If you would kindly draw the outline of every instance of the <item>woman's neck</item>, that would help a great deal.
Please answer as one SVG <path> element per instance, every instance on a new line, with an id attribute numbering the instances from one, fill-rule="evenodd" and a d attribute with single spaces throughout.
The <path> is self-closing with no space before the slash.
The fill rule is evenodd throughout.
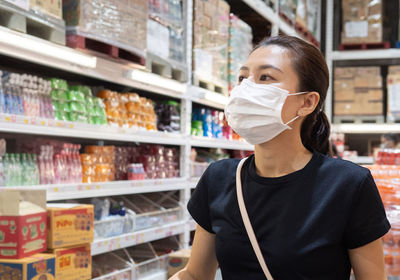
<path id="1" fill-rule="evenodd" d="M 257 174 L 263 177 L 278 177 L 286 175 L 301 169 L 305 167 L 312 157 L 312 153 L 303 146 L 300 136 L 296 139 L 293 138 L 294 135 L 287 135 L 284 133 L 266 143 L 255 145 L 255 165 Z"/>

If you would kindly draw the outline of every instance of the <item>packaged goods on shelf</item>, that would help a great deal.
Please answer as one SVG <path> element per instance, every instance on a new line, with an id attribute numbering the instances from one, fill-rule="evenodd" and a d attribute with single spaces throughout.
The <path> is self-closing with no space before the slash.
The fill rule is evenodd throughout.
<path id="1" fill-rule="evenodd" d="M 135 126 L 146 130 L 156 130 L 157 117 L 154 111 L 153 102 L 149 99 L 142 97 L 135 93 L 125 93 L 121 94 L 108 90 L 102 90 L 97 93 L 97 96 L 104 100 L 106 114 L 107 114 L 108 123 L 113 126 L 118 126 L 127 128 Z"/>
<path id="2" fill-rule="evenodd" d="M 383 115 L 383 101 L 382 78 L 380 71 L 380 67 L 335 67 L 334 94 L 334 113 L 336 116 L 351 115 Z"/>
<path id="3" fill-rule="evenodd" d="M 138 54 L 144 56 L 146 45 L 146 35 L 148 11 L 148 0 L 133 0 L 135 1 L 122 0 L 63 0 L 63 14 L 70 34 L 77 34 L 97 40 Z M 100 15 L 110 15 L 108 16 L 98 16 Z"/>
<path id="4" fill-rule="evenodd" d="M 136 214 L 132 211 L 130 209 L 126 209 L 123 203 L 123 201 L 119 201 L 119 203 L 113 199 L 106 198 L 104 199 L 100 199 L 94 198 L 91 202 L 94 206 L 95 219 L 94 226 L 94 239 L 104 238 L 121 235 L 125 233 L 133 232 L 135 229 L 135 224 Z"/>
<path id="5" fill-rule="evenodd" d="M 228 72 L 228 54 L 229 32 L 229 24 L 230 6 L 223 0 L 212 1 L 196 0 L 194 3 L 194 25 L 193 56 L 193 69 L 197 77 L 206 81 L 226 84 Z"/>
<path id="6" fill-rule="evenodd" d="M 252 30 L 250 26 L 236 16 L 232 14 L 230 16 L 229 49 L 228 77 L 229 85 L 229 89 L 231 89 L 236 85 L 238 81 L 239 71 L 246 61 L 249 53 L 250 53 L 253 47 L 252 41 L 253 39 L 252 34 Z"/>
<path id="7" fill-rule="evenodd" d="M 40 180 L 39 171 L 36 154 L 5 154 L 2 159 L 2 179 L 3 183 L 0 186 L 14 186 L 39 185 Z"/>
<path id="8" fill-rule="evenodd" d="M 389 277 L 394 276 L 400 276 L 400 249 L 399 245 L 400 229 L 400 206 L 399 208 L 400 183 L 399 179 L 400 173 L 400 169 L 398 165 L 372 165 L 367 167 L 370 169 L 378 188 L 385 207 L 387 217 L 391 225 L 391 229 L 383 238 L 383 242 L 386 270 Z"/>
<path id="9" fill-rule="evenodd" d="M 54 17 L 61 20 L 63 19 L 62 14 L 62 0 L 30 0 L 30 9 L 35 12 L 39 14 L 42 14 Z"/>
<path id="10" fill-rule="evenodd" d="M 0 192 L 0 259 L 18 259 L 28 257 L 46 250 L 46 226 L 47 222 L 46 215 L 46 192 L 43 190 L 9 190 L 5 189 Z"/>
<path id="11" fill-rule="evenodd" d="M 376 159 L 377 164 L 386 165 L 400 165 L 400 150 L 398 149 L 382 149 L 378 151 Z"/>
<path id="12" fill-rule="evenodd" d="M 43 279 L 55 279 L 55 256 L 51 254 L 35 254 L 33 256 L 15 260 L 5 259 L 0 259 L 0 279 L 20 280 Z"/>
<path id="13" fill-rule="evenodd" d="M 387 78 L 387 89 L 388 93 L 387 102 L 387 115 L 388 121 L 393 122 L 400 120 L 400 67 L 398 66 L 389 66 L 389 72 Z"/>
<path id="14" fill-rule="evenodd" d="M 383 31 L 382 0 L 342 0 L 342 26 L 341 43 L 345 44 L 376 43 L 384 41 L 382 37 Z"/>
<path id="15" fill-rule="evenodd" d="M 91 271 L 92 267 L 91 262 L 91 244 L 82 245 L 65 248 L 56 249 L 48 250 L 55 255 L 55 279 L 69 280 L 84 279 L 91 279 Z"/>
<path id="16" fill-rule="evenodd" d="M 280 0 L 279 3 L 279 13 L 286 18 L 287 18 L 287 20 L 293 24 L 295 24 L 296 20 L 296 12 L 297 8 L 298 0 Z"/>
<path id="17" fill-rule="evenodd" d="M 169 101 L 164 103 L 160 103 L 155 106 L 155 112 L 157 116 L 157 127 L 159 131 L 176 132 L 180 132 L 180 111 L 179 104 L 175 101 Z"/>
<path id="18" fill-rule="evenodd" d="M 320 34 L 318 34 L 319 18 L 320 9 L 321 3 L 319 0 L 307 0 L 307 28 L 316 39 L 319 40 L 320 38 Z"/>
<path id="19" fill-rule="evenodd" d="M 84 183 L 113 181 L 115 177 L 115 146 L 85 146 L 84 151 L 85 153 L 80 155 L 81 160 L 82 164 L 82 180 Z"/>
<path id="20" fill-rule="evenodd" d="M 307 28 L 308 16 L 308 5 L 307 0 L 299 0 L 297 1 L 296 14 L 296 23 L 300 25 L 304 28 Z"/>
<path id="21" fill-rule="evenodd" d="M 179 62 L 184 62 L 184 54 L 183 23 L 182 9 L 180 0 L 162 0 L 160 1 L 149 1 L 149 17 L 147 28 L 147 51 L 153 55 L 157 55 L 165 59 L 170 59 Z"/>
<path id="22" fill-rule="evenodd" d="M 168 277 L 172 277 L 176 273 L 184 268 L 188 262 L 191 253 L 191 249 L 184 249 L 171 253 L 168 257 Z"/>
<path id="23" fill-rule="evenodd" d="M 94 209 L 93 205 L 77 204 L 49 203 L 47 205 L 48 231 L 47 236 L 48 240 L 47 244 L 48 248 L 53 249 L 90 243 L 93 241 L 94 227 Z"/>

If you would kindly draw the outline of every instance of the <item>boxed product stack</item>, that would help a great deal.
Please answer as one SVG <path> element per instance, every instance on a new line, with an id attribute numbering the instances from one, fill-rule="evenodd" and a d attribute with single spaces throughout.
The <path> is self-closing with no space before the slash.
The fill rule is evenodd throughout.
<path id="1" fill-rule="evenodd" d="M 380 67 L 335 67 L 334 94 L 334 112 L 335 116 L 383 116 L 383 102 L 382 81 L 382 77 L 380 73 Z"/>
<path id="2" fill-rule="evenodd" d="M 230 7 L 224 0 L 196 0 L 194 3 L 195 7 L 194 12 L 194 29 L 193 52 L 193 67 L 195 80 L 203 80 L 207 82 L 212 82 L 221 85 L 226 85 L 228 70 L 228 54 L 229 32 L 229 23 Z"/>
<path id="3" fill-rule="evenodd" d="M 157 120 L 152 101 L 143 97 L 141 97 L 135 93 L 127 93 L 121 94 L 108 90 L 102 90 L 97 93 L 97 96 L 103 99 L 104 101 L 108 122 L 110 125 L 128 128 L 135 127 L 147 130 L 156 130 L 156 124 Z"/>
<path id="4" fill-rule="evenodd" d="M 36 13 L 44 15 L 53 17 L 58 19 L 61 20 L 63 19 L 62 14 L 62 0 L 30 0 L 30 10 L 34 11 Z"/>
<path id="5" fill-rule="evenodd" d="M 400 120 L 400 66 L 389 66 L 389 70 L 387 78 L 387 89 L 388 93 L 387 104 L 387 120 L 390 122 L 396 122 Z"/>
<path id="6" fill-rule="evenodd" d="M 48 230 L 47 239 L 48 251 L 55 255 L 55 275 L 56 279 L 70 280 L 81 279 L 91 279 L 91 244 L 94 234 L 94 210 L 93 205 L 79 204 L 55 203 L 47 204 L 47 210 Z"/>
<path id="7" fill-rule="evenodd" d="M 373 43 L 378 43 L 383 41 L 382 35 L 383 31 L 382 2 L 381 0 L 342 0 L 342 25 L 341 44 L 348 44 Z"/>
<path id="8" fill-rule="evenodd" d="M 115 176 L 114 154 L 115 146 L 85 146 L 85 153 L 80 155 L 82 166 L 82 183 L 113 181 Z"/>
<path id="9" fill-rule="evenodd" d="M 149 1 L 149 17 L 147 29 L 147 51 L 154 55 L 160 56 L 161 58 L 173 60 L 179 62 L 184 62 L 185 58 L 184 51 L 183 26 L 183 21 L 181 1 L 179 0 L 160 0 L 158 1 Z"/>
<path id="10" fill-rule="evenodd" d="M 63 12 L 64 18 L 69 29 L 69 34 L 77 34 L 85 37 L 94 39 L 132 52 L 144 57 L 146 46 L 146 42 L 148 7 L 148 0 L 63 0 Z"/>
<path id="11" fill-rule="evenodd" d="M 229 49 L 228 75 L 229 89 L 230 90 L 236 85 L 238 81 L 239 71 L 241 67 L 246 62 L 248 55 L 251 51 L 253 47 L 252 41 L 253 39 L 252 34 L 252 30 L 250 26 L 236 16 L 232 14 L 230 16 Z"/>
<path id="12" fill-rule="evenodd" d="M 20 280 L 39 279 L 54 279 L 55 275 L 55 256 L 51 254 L 42 254 L 46 249 L 47 218 L 46 217 L 46 192 L 43 190 L 4 190 L 0 192 L 0 279 L 16 279 Z"/>

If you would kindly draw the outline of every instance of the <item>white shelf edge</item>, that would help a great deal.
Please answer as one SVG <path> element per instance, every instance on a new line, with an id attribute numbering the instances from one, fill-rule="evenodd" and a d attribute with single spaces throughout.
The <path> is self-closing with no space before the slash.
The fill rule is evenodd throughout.
<path id="1" fill-rule="evenodd" d="M 379 49 L 377 50 L 358 50 L 338 51 L 334 51 L 333 50 L 331 54 L 328 54 L 328 58 L 334 60 L 332 61 L 349 60 L 363 60 L 386 59 L 400 59 L 400 49 Z"/>
<path id="2" fill-rule="evenodd" d="M 160 271 L 159 272 L 153 273 L 153 274 L 142 277 L 139 277 L 138 280 L 167 280 L 168 271 Z"/>
<path id="3" fill-rule="evenodd" d="M 35 118 L 23 116 L 0 114 L 0 131 L 3 132 L 40 135 L 55 136 L 59 136 L 79 138 L 105 140 L 124 141 L 176 145 L 184 145 L 186 142 L 185 137 L 179 133 L 168 133 L 156 131 L 144 131 L 132 129 L 125 129 L 116 127 L 78 123 L 58 121 L 49 119 Z"/>
<path id="4" fill-rule="evenodd" d="M 191 140 L 190 141 L 190 145 L 196 147 L 217 148 L 227 149 L 238 150 L 254 150 L 254 146 L 249 144 L 248 143 L 244 141 L 230 140 L 217 139 L 202 137 L 196 136 L 192 136 Z"/>
<path id="5" fill-rule="evenodd" d="M 224 110 L 225 107 L 228 101 L 228 97 L 224 96 L 223 94 L 210 91 L 209 90 L 194 86 L 189 86 L 187 91 L 186 98 L 190 99 L 193 102 L 204 105 L 212 107 L 219 109 Z"/>
<path id="6" fill-rule="evenodd" d="M 370 165 L 374 164 L 374 159 L 373 157 L 365 156 L 358 156 L 358 157 L 350 159 L 347 159 L 347 160 L 360 165 Z"/>
<path id="7" fill-rule="evenodd" d="M 396 133 L 400 133 L 400 124 L 332 124 L 332 126 L 331 131 L 334 132 L 338 133 L 359 134 L 373 134 Z"/>
<path id="8" fill-rule="evenodd" d="M 80 183 L 76 184 L 58 184 L 48 185 L 26 186 L 7 187 L 7 189 L 41 189 L 46 190 L 47 197 L 47 201 L 53 201 L 69 199 L 74 199 L 98 197 L 123 195 L 156 192 L 179 190 L 185 189 L 187 182 L 185 178 L 169 178 L 167 179 L 141 180 L 113 181 L 109 182 Z"/>
<path id="9" fill-rule="evenodd" d="M 101 254 L 116 250 L 123 248 L 129 247 L 148 242 L 168 237 L 175 235 L 182 234 L 185 230 L 186 221 L 179 221 L 172 223 L 163 225 L 159 227 L 152 228 L 130 233 L 125 234 L 118 236 L 99 240 L 95 240 L 91 245 L 92 256 Z"/>
<path id="10" fill-rule="evenodd" d="M 191 177 L 189 183 L 190 189 L 195 189 L 201 177 Z"/>
<path id="11" fill-rule="evenodd" d="M 52 43 L 52 42 L 29 35 L 14 31 L 4 27 L 0 27 L 0 38 L 12 38 L 12 40 L 0 40 L 0 53 L 4 55 L 69 72 L 102 80 L 151 92 L 176 98 L 181 98 L 186 90 L 186 84 L 154 74 L 144 71 L 144 67 L 141 66 L 139 70 L 137 65 L 124 63 L 120 63 L 116 60 L 106 59 Z M 69 60 L 68 57 L 74 57 L 74 59 Z M 43 49 L 48 50 L 43 53 Z M 132 76 L 132 71 L 136 72 Z"/>

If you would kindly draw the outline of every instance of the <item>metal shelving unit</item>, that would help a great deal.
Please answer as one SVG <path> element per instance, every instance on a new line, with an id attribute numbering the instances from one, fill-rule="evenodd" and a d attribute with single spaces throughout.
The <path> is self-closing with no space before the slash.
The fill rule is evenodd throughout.
<path id="1" fill-rule="evenodd" d="M 47 190 L 47 200 L 51 201 L 154 192 L 177 190 L 181 192 L 181 204 L 186 205 L 199 178 L 191 179 L 189 175 L 190 153 L 192 147 L 218 148 L 244 150 L 254 150 L 253 146 L 243 141 L 230 141 L 190 136 L 192 104 L 195 103 L 223 110 L 227 102 L 227 97 L 192 85 L 191 82 L 183 83 L 147 72 L 143 67 L 131 64 L 121 63 L 59 45 L 25 34 L 20 33 L 0 26 L 0 55 L 58 70 L 127 87 L 181 100 L 181 133 L 174 134 L 170 133 L 142 131 L 133 129 L 105 126 L 97 126 L 79 123 L 66 122 L 21 116 L 0 114 L 0 131 L 9 134 L 24 134 L 111 141 L 152 143 L 179 146 L 181 171 L 180 178 L 159 180 L 127 181 L 121 181 L 98 183 L 27 186 L 22 188 L 41 188 Z M 181 243 L 188 247 L 190 239 L 190 231 L 195 230 L 196 224 L 190 217 L 188 212 L 184 211 L 181 221 L 153 228 L 96 241 L 92 243 L 92 256 L 123 248 L 175 235 L 181 235 Z M 292 26 L 290 26 L 279 17 L 278 11 L 273 10 L 260 0 L 242 0 L 250 7 L 272 25 L 272 35 L 278 35 L 280 30 L 286 34 L 301 37 Z M 184 0 L 183 5 L 185 28 L 185 36 L 187 76 L 192 78 L 192 34 L 193 0 Z M 147 276 L 145 280 L 166 278 L 165 274 Z"/>

